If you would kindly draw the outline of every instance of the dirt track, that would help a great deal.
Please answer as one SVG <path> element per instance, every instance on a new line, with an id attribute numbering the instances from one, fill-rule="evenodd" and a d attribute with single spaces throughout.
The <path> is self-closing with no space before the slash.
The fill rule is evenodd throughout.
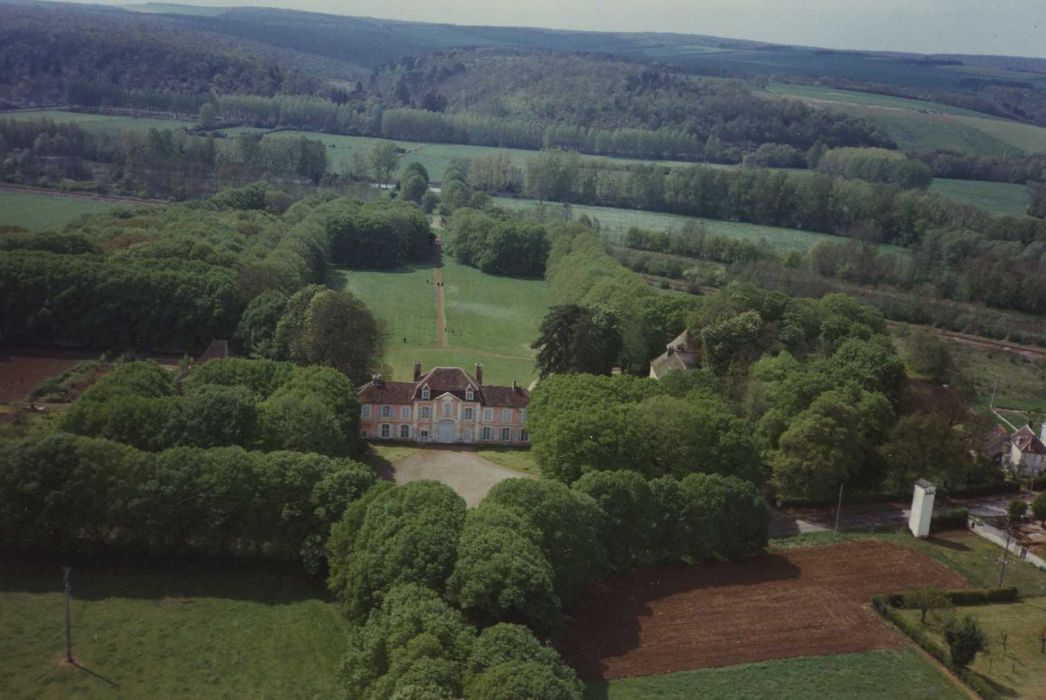
<path id="1" fill-rule="evenodd" d="M 906 642 L 870 610 L 872 595 L 922 587 L 962 588 L 968 585 L 961 576 L 914 550 L 898 545 L 869 541 L 800 549 L 776 555 L 767 554 L 738 563 L 716 563 L 694 567 L 663 567 L 598 583 L 589 588 L 578 605 L 567 611 L 569 626 L 558 646 L 565 659 L 586 680 L 639 676 L 784 658 L 864 651 L 901 646 Z"/>

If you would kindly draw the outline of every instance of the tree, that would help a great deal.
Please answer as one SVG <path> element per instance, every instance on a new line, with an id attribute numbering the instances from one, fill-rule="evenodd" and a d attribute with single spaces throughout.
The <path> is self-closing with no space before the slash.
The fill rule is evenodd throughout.
<path id="1" fill-rule="evenodd" d="M 372 173 L 383 187 L 387 186 L 395 169 L 400 157 L 399 148 L 395 143 L 384 141 L 374 144 L 369 152 L 368 157 Z"/>
<path id="2" fill-rule="evenodd" d="M 964 616 L 960 619 L 953 619 L 945 626 L 944 631 L 945 640 L 949 647 L 951 660 L 954 665 L 961 668 L 968 666 L 974 659 L 978 653 L 987 647 L 987 641 L 986 637 L 974 618 L 970 616 Z"/>
<path id="3" fill-rule="evenodd" d="M 572 304 L 552 307 L 542 322 L 539 337 L 531 346 L 538 350 L 537 366 L 542 378 L 554 373 L 583 372 L 597 374 L 608 374 L 618 358 L 622 344 L 621 331 L 616 315 L 605 307 L 588 307 Z"/>
<path id="4" fill-rule="evenodd" d="M 257 438 L 258 417 L 255 394 L 248 388 L 240 386 L 200 385 L 188 392 L 178 403 L 165 429 L 165 443 L 172 445 L 183 445 L 201 447 L 213 447 L 235 445 L 251 447 Z"/>
<path id="5" fill-rule="evenodd" d="M 1023 520 L 1028 510 L 1028 503 L 1020 499 L 1012 499 L 1007 506 L 1007 513 L 1009 520 L 1010 527 L 1014 528 Z"/>
<path id="6" fill-rule="evenodd" d="M 928 610 L 935 609 L 943 609 L 952 607 L 952 601 L 945 593 L 938 589 L 934 588 L 926 588 L 906 593 L 904 596 L 905 602 L 908 607 L 913 607 L 918 608 L 921 612 L 921 622 L 925 624 Z"/>
<path id="7" fill-rule="evenodd" d="M 879 449 L 887 467 L 887 478 L 892 488 L 899 490 L 908 489 L 918 478 L 926 478 L 943 485 L 954 488 L 965 486 L 975 465 L 970 456 L 971 447 L 967 432 L 951 425 L 946 417 L 939 414 L 916 413 L 903 416 L 890 432 L 889 438 Z"/>
<path id="8" fill-rule="evenodd" d="M 424 196 L 428 191 L 428 182 L 420 175 L 415 171 L 409 171 L 404 173 L 400 180 L 400 190 L 402 198 L 413 203 L 420 204 Z"/>
<path id="9" fill-rule="evenodd" d="M 563 678 L 547 665 L 533 662 L 510 661 L 496 666 L 472 679 L 466 688 L 466 696 L 470 700 L 531 700 L 538 698 L 545 700 L 581 700 L 582 694 L 580 683 L 575 679 L 569 680 Z"/>
<path id="10" fill-rule="evenodd" d="M 1031 505 L 1032 512 L 1035 519 L 1039 520 L 1042 526 L 1046 527 L 1046 490 L 1036 496 Z"/>
<path id="11" fill-rule="evenodd" d="M 654 530 L 649 526 L 655 520 L 655 499 L 649 485 L 641 475 L 633 471 L 593 471 L 585 474 L 573 484 L 572 488 L 593 498 L 604 514 L 601 536 L 611 568 L 617 571 L 630 571 L 653 562 L 652 549 Z"/>
<path id="12" fill-rule="evenodd" d="M 949 345 L 936 333 L 927 329 L 920 329 L 912 332 L 909 338 L 907 360 L 914 372 L 939 384 L 949 383 L 955 370 L 955 362 Z"/>
<path id="13" fill-rule="evenodd" d="M 447 583 L 448 595 L 473 619 L 488 623 L 500 621 L 515 621 L 527 624 L 544 636 L 550 636 L 560 628 L 560 601 L 553 588 L 553 569 L 537 544 L 537 531 L 513 510 L 487 502 L 468 514 L 459 544 L 455 567 Z"/>
<path id="14" fill-rule="evenodd" d="M 236 329 L 236 338 L 247 353 L 260 357 L 271 358 L 275 356 L 276 350 L 274 343 L 277 325 L 284 312 L 287 302 L 287 296 L 278 290 L 269 290 L 253 298 L 244 312 Z"/>

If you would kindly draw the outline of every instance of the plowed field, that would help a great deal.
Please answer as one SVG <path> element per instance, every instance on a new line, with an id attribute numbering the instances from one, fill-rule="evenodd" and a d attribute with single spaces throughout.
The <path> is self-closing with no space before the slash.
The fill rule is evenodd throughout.
<path id="1" fill-rule="evenodd" d="M 915 550 L 898 545 L 869 541 L 798 549 L 779 554 L 766 554 L 739 562 L 657 568 L 600 582 L 587 590 L 580 603 L 567 611 L 569 626 L 558 646 L 566 660 L 587 680 L 641 676 L 783 658 L 865 651 L 901 646 L 906 642 L 875 615 L 869 604 L 873 595 L 925 587 L 963 588 L 969 585 L 960 575 Z"/>

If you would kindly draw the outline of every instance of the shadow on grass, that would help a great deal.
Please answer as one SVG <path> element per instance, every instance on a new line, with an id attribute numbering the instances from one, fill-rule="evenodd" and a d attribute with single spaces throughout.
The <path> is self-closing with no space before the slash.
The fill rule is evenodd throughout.
<path id="1" fill-rule="evenodd" d="M 248 601 L 269 605 L 283 605 L 309 600 L 333 601 L 333 597 L 327 589 L 321 577 L 310 577 L 243 566 L 217 566 L 212 563 L 190 562 L 84 562 L 73 564 L 72 577 L 73 600 L 101 600 L 107 598 L 151 599 L 161 601 L 166 599 L 219 598 Z M 40 559 L 16 559 L 8 558 L 0 575 L 0 592 L 41 593 L 62 593 L 64 589 L 62 563 Z"/>
<path id="2" fill-rule="evenodd" d="M 433 270 L 440 265 L 438 258 L 434 255 L 431 259 L 416 262 L 392 268 L 366 268 L 341 266 L 328 268 L 326 279 L 327 287 L 338 290 L 344 289 L 350 275 L 354 272 L 378 272 L 391 275 L 402 274 L 409 274 L 421 271 Z"/>
<path id="3" fill-rule="evenodd" d="M 82 665 L 74 660 L 72 666 L 78 670 L 87 674 L 88 675 L 101 681 L 112 688 L 118 689 L 120 686 L 114 681 Z"/>
<path id="4" fill-rule="evenodd" d="M 971 551 L 970 547 L 963 543 L 932 536 L 929 536 L 926 541 L 930 544 L 946 549 L 957 551 Z"/>

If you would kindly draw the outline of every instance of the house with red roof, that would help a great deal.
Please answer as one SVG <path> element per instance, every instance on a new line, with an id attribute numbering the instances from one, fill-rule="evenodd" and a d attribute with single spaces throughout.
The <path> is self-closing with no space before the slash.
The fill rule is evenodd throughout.
<path id="1" fill-rule="evenodd" d="M 379 374 L 358 390 L 361 407 L 360 436 L 370 440 L 390 440 L 443 443 L 518 445 L 530 445 L 526 426 L 526 413 L 529 397 L 527 390 L 513 382 L 512 386 L 483 385 L 483 366 L 477 363 L 474 375 L 456 367 L 435 367 L 423 373 L 421 362 L 414 364 L 413 381 L 386 381 Z"/>

